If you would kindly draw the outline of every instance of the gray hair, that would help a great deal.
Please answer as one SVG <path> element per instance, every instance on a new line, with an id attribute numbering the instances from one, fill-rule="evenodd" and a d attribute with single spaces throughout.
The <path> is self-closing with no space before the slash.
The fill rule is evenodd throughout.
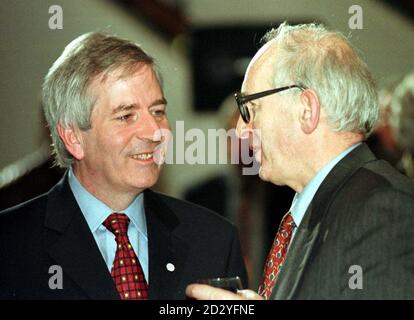
<path id="1" fill-rule="evenodd" d="M 400 148 L 407 151 L 412 155 L 414 155 L 414 70 L 408 74 L 396 88 L 393 94 L 391 101 L 390 123 L 397 142 Z"/>
<path id="2" fill-rule="evenodd" d="M 314 90 L 327 114 L 328 120 L 335 130 L 339 132 L 347 131 L 361 133 L 366 139 L 372 131 L 379 116 L 379 110 L 375 83 L 366 65 L 360 58 L 348 40 L 339 32 L 328 31 L 324 26 L 313 23 L 291 26 L 284 22 L 279 27 L 268 32 L 264 37 L 264 41 L 274 41 L 280 53 L 276 62 L 275 71 L 274 86 L 280 86 L 298 84 Z"/>
<path id="3" fill-rule="evenodd" d="M 42 99 L 44 112 L 51 134 L 53 152 L 55 156 L 55 163 L 62 167 L 69 167 L 73 160 L 73 156 L 67 151 L 63 142 L 60 138 L 57 129 L 58 124 L 64 127 L 76 127 L 84 131 L 91 128 L 91 115 L 96 99 L 89 91 L 90 84 L 98 77 L 103 76 L 103 82 L 109 73 L 120 70 L 122 76 L 130 75 L 143 65 L 153 65 L 153 58 L 146 54 L 137 44 L 105 33 L 91 32 L 80 36 L 67 45 L 61 55 L 54 63 L 46 75 L 42 88 Z"/>

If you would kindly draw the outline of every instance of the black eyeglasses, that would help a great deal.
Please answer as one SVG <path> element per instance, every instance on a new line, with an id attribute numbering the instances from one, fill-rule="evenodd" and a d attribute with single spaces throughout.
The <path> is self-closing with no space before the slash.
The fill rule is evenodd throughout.
<path id="1" fill-rule="evenodd" d="M 303 90 L 307 89 L 303 86 L 299 85 L 289 85 L 291 86 L 287 86 L 268 90 L 244 96 L 239 92 L 235 93 L 235 99 L 236 101 L 242 118 L 245 123 L 249 123 L 250 121 L 250 113 L 248 108 L 246 104 L 247 102 L 267 96 L 276 93 L 293 88 L 298 88 L 302 90 Z"/>

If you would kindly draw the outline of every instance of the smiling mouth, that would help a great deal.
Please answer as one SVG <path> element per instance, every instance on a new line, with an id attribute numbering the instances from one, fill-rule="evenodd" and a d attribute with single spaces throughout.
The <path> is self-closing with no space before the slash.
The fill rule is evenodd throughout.
<path id="1" fill-rule="evenodd" d="M 130 157 L 134 159 L 144 161 L 148 161 L 153 159 L 153 154 L 152 152 L 150 153 L 143 153 L 131 155 Z"/>

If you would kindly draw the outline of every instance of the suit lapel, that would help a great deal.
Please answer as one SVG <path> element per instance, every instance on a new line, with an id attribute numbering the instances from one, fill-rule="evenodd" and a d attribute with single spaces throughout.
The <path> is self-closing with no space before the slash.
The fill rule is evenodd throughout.
<path id="1" fill-rule="evenodd" d="M 275 300 L 288 299 L 292 299 L 302 277 L 305 267 L 317 238 L 320 228 L 320 222 L 311 228 L 309 226 L 309 219 L 312 214 L 312 203 L 308 208 L 291 244 L 283 267 L 280 272 L 278 281 L 274 289 L 270 298 Z"/>
<path id="2" fill-rule="evenodd" d="M 306 212 L 289 249 L 284 266 L 280 272 L 278 281 L 271 295 L 270 299 L 293 299 L 303 277 L 305 268 L 310 259 L 314 247 L 318 242 L 318 236 L 322 228 L 329 228 L 323 225 L 324 217 L 329 208 L 330 204 L 341 187 L 358 169 L 368 162 L 377 160 L 365 143 L 363 143 L 352 151 L 334 167 L 321 184 Z"/>
<path id="3" fill-rule="evenodd" d="M 63 270 L 64 277 L 63 282 L 63 289 L 65 289 L 65 276 L 70 277 L 84 292 L 89 298 L 96 299 L 120 299 L 115 286 L 102 256 L 84 217 L 70 189 L 67 179 L 67 174 L 65 177 L 49 192 L 45 225 L 46 229 L 45 238 L 45 245 L 50 255 Z"/>
<path id="4" fill-rule="evenodd" d="M 174 229 L 178 228 L 179 222 L 175 214 L 164 202 L 161 196 L 150 190 L 146 190 L 144 194 L 144 201 L 147 224 L 149 253 L 149 293 L 150 299 L 170 299 L 175 296 L 178 297 L 183 295 L 177 291 L 177 287 L 181 278 L 189 246 L 184 240 L 174 233 Z"/>

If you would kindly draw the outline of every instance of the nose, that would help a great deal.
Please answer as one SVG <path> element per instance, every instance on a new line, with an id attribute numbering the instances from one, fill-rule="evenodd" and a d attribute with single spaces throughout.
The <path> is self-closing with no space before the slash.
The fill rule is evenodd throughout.
<path id="1" fill-rule="evenodd" d="M 246 124 L 243 120 L 241 116 L 239 116 L 239 117 L 236 128 L 236 134 L 239 139 L 248 139 L 249 137 L 249 135 L 252 130 L 252 124 L 251 120 L 250 122 Z"/>
<path id="2" fill-rule="evenodd" d="M 142 140 L 146 140 L 150 142 L 160 142 L 164 139 L 163 138 L 161 123 L 150 114 L 147 114 L 141 118 L 141 121 L 139 121 L 137 133 L 137 137 Z"/>

